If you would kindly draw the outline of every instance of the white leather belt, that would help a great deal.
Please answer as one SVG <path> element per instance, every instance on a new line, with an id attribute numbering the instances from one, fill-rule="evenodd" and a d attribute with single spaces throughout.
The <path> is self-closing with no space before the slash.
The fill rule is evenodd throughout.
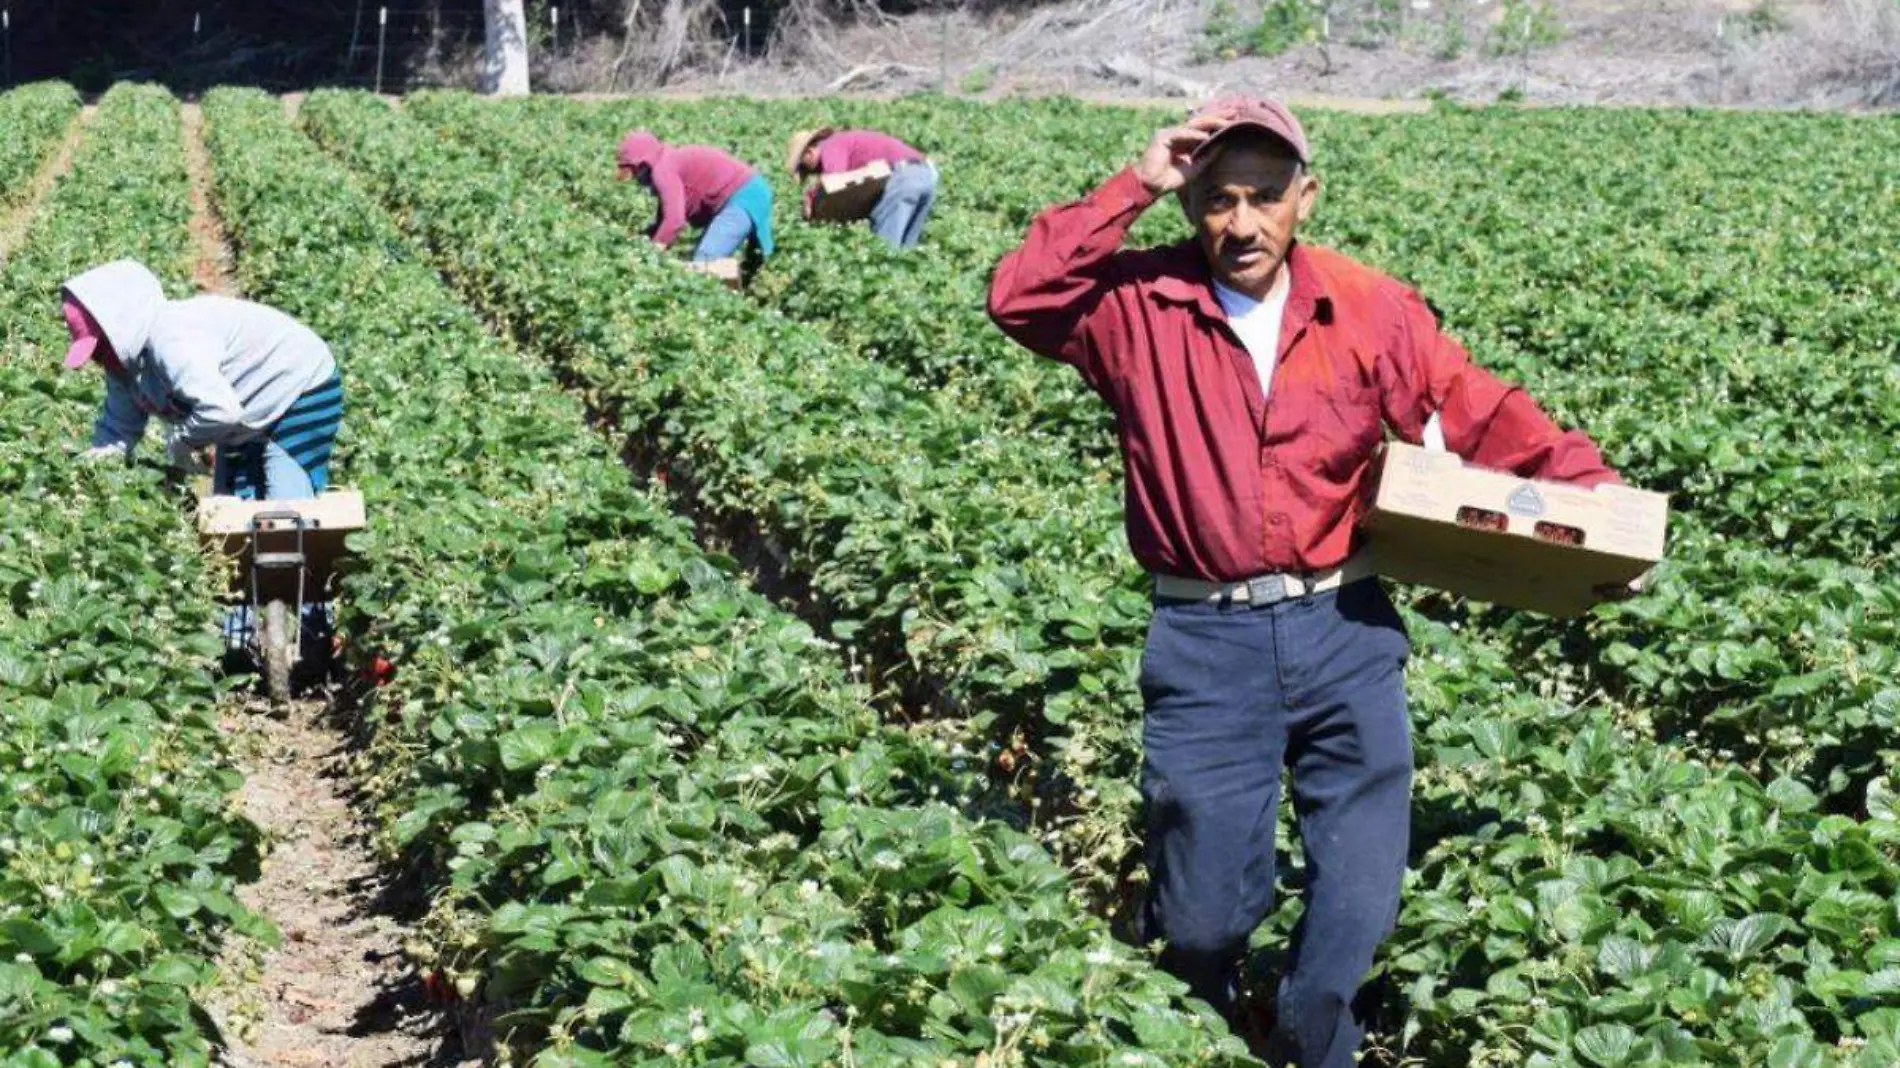
<path id="1" fill-rule="evenodd" d="M 1235 582 L 1218 582 L 1154 574 L 1154 595 L 1159 599 L 1267 605 L 1294 598 L 1336 589 L 1343 585 L 1373 575 L 1372 566 L 1361 554 L 1332 569 L 1301 575 L 1286 573 L 1276 573 Z"/>

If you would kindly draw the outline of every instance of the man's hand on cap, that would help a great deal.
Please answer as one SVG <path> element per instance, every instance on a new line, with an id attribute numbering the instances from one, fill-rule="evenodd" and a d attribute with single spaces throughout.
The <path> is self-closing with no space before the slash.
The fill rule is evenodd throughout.
<path id="1" fill-rule="evenodd" d="M 1201 114 L 1189 118 L 1183 124 L 1158 130 L 1135 165 L 1135 174 L 1152 194 L 1159 196 L 1176 191 L 1192 181 L 1205 162 L 1192 160 L 1195 150 L 1223 125 L 1223 119 L 1214 115 Z"/>

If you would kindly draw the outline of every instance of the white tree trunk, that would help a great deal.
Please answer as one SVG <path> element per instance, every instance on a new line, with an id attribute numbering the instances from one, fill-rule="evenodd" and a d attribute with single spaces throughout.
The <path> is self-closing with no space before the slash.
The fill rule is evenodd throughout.
<path id="1" fill-rule="evenodd" d="M 482 92 L 499 95 L 527 95 L 530 91 L 529 66 L 527 46 L 527 31 L 523 0 L 484 0 L 486 28 L 486 48 L 482 82 Z"/>

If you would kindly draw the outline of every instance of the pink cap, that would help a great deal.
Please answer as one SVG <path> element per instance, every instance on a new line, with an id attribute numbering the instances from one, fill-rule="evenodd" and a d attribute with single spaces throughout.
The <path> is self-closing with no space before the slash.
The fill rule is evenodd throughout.
<path id="1" fill-rule="evenodd" d="M 104 339 L 89 313 L 73 297 L 67 296 L 62 298 L 62 312 L 73 341 L 64 358 L 64 367 L 69 370 L 79 369 L 92 360 Z"/>
<path id="2" fill-rule="evenodd" d="M 1310 163 L 1310 152 L 1302 126 L 1289 110 L 1278 101 L 1241 94 L 1229 94 L 1214 99 L 1196 108 L 1190 117 L 1214 116 L 1225 121 L 1194 153 L 1197 157 L 1207 152 L 1212 145 L 1235 130 L 1245 129 L 1257 130 L 1276 136 L 1291 147 L 1302 164 Z"/>
<path id="3" fill-rule="evenodd" d="M 658 138 L 646 130 L 634 130 L 627 134 L 620 143 L 617 154 L 618 165 L 627 167 L 650 166 L 659 158 L 662 151 L 662 145 Z"/>

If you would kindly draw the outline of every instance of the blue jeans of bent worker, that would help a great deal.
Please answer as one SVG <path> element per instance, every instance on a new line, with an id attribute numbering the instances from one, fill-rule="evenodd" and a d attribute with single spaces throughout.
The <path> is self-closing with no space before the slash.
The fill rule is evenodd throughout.
<path id="1" fill-rule="evenodd" d="M 738 254 L 749 240 L 755 244 L 763 257 L 770 257 L 775 251 L 771 225 L 771 194 L 769 186 L 762 177 L 755 176 L 733 193 L 708 224 L 692 256 L 693 262 L 700 263 L 724 259 Z"/>
<path id="2" fill-rule="evenodd" d="M 912 249 L 920 242 L 924 226 L 933 208 L 939 178 L 935 163 L 920 161 L 900 164 L 894 171 L 869 218 L 874 234 L 898 249 Z"/>
<path id="3" fill-rule="evenodd" d="M 1351 1004 L 1380 943 L 1395 923 L 1408 846 L 1412 757 L 1402 671 L 1410 647 L 1398 615 L 1377 580 L 1367 579 L 1330 591 L 1268 605 L 1157 601 L 1143 658 L 1140 684 L 1145 704 L 1142 790 L 1146 811 L 1151 889 L 1139 920 L 1144 936 L 1165 940 L 1162 964 L 1223 1013 L 1233 1007 L 1238 968 L 1251 934 L 1271 908 L 1275 866 L 1274 835 L 1282 768 L 1287 768 L 1305 856 L 1305 906 L 1277 992 L 1277 1039 L 1303 1068 L 1344 1068 L 1352 1064 L 1364 1029 Z"/>

